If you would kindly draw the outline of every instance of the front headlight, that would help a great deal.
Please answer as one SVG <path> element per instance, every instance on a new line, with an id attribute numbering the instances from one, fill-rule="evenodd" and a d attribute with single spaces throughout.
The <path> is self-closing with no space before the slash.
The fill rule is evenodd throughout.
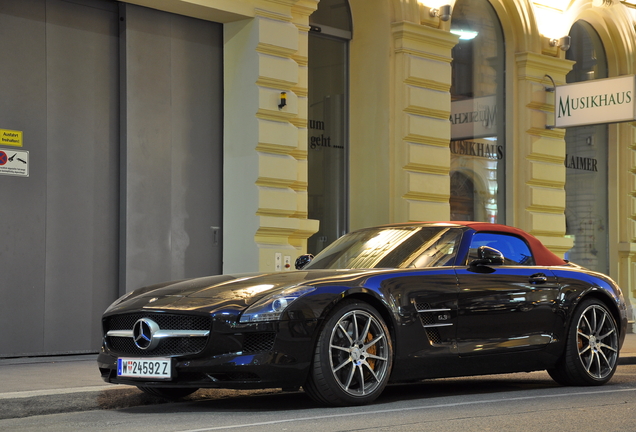
<path id="1" fill-rule="evenodd" d="M 243 323 L 248 322 L 257 322 L 278 320 L 287 307 L 294 301 L 300 297 L 315 290 L 315 287 L 309 286 L 298 286 L 286 289 L 280 292 L 265 297 L 256 302 L 247 309 L 242 315 L 239 321 Z"/>

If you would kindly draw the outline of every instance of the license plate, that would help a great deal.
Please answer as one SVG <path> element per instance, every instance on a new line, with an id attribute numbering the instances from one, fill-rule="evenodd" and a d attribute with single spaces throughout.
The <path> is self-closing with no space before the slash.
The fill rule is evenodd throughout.
<path id="1" fill-rule="evenodd" d="M 171 358 L 153 358 L 149 359 L 137 358 L 119 358 L 117 364 L 117 375 L 123 377 L 143 378 L 166 379 L 171 379 Z"/>

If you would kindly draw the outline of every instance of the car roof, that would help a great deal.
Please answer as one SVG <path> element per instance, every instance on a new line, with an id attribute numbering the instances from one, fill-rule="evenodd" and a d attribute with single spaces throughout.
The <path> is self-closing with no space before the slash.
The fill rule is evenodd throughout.
<path id="1" fill-rule="evenodd" d="M 523 239 L 527 242 L 532 251 L 535 260 L 535 264 L 541 266 L 558 266 L 567 264 L 567 261 L 559 257 L 542 244 L 541 241 L 532 235 L 518 228 L 505 225 L 484 222 L 466 221 L 434 221 L 432 222 L 410 222 L 386 225 L 384 226 L 412 226 L 421 225 L 463 226 L 478 232 L 504 233 L 514 235 Z"/>

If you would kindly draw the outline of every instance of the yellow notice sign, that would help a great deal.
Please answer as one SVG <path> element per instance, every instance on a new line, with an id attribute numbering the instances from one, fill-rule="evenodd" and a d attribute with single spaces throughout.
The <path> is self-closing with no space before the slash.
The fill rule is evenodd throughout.
<path id="1" fill-rule="evenodd" d="M 19 131 L 0 129 L 0 145 L 22 147 L 23 145 L 23 132 Z"/>

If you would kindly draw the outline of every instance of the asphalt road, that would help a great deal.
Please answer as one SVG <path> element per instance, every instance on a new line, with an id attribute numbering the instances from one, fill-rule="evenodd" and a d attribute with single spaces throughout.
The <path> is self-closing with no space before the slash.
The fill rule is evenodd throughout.
<path id="1" fill-rule="evenodd" d="M 581 432 L 590 431 L 617 432 L 636 431 L 636 365 L 620 365 L 611 383 L 600 387 L 561 387 L 555 384 L 545 372 L 424 381 L 418 384 L 390 386 L 373 405 L 350 408 L 325 408 L 317 405 L 301 392 L 287 393 L 276 391 L 204 393 L 183 402 L 154 404 L 127 408 L 65 413 L 0 420 L 0 431 L 142 431 L 157 432 L 170 431 L 197 432 L 222 430 L 233 431 L 414 431 L 441 432 L 504 431 L 525 432 L 538 431 Z"/>

